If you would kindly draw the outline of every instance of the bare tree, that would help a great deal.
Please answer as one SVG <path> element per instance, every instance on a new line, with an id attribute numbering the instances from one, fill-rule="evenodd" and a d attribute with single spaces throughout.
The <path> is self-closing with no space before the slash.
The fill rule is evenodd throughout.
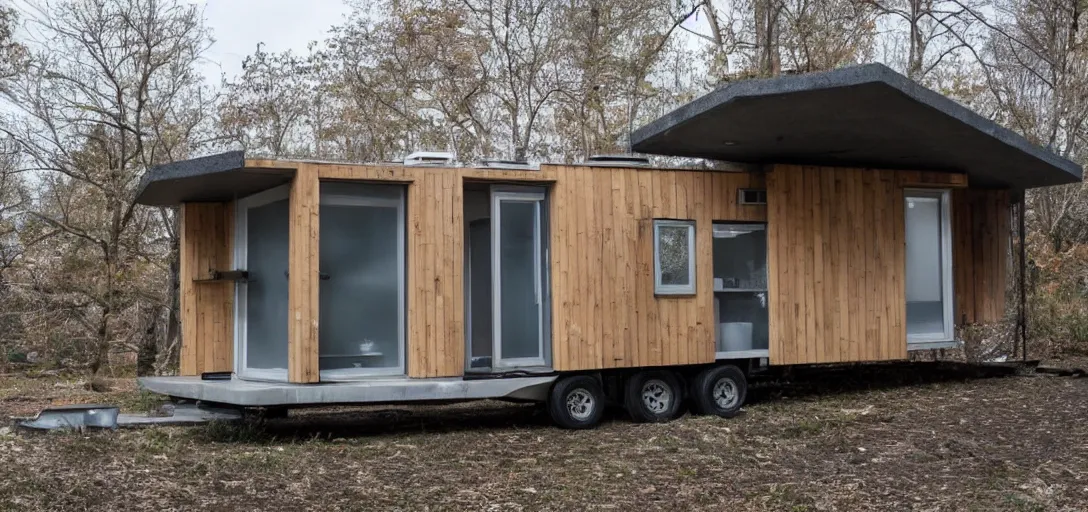
<path id="1" fill-rule="evenodd" d="M 160 263 L 169 260 L 169 239 L 177 237 L 170 212 L 139 208 L 134 202 L 135 190 L 144 171 L 152 164 L 187 157 L 199 143 L 195 133 L 204 120 L 202 90 L 193 64 L 210 42 L 195 8 L 169 0 L 68 0 L 33 3 L 29 28 L 33 38 L 26 71 L 8 80 L 5 94 L 20 111 L 3 120 L 2 130 L 15 141 L 27 162 L 25 168 L 41 175 L 40 209 L 32 212 L 41 223 L 56 231 L 69 265 L 78 265 L 79 275 L 58 273 L 50 283 L 39 281 L 39 290 L 48 295 L 57 289 L 56 298 L 74 314 L 91 345 L 90 371 L 97 373 L 104 368 L 112 345 L 119 345 L 140 351 L 155 350 L 158 341 L 138 339 L 126 313 L 133 308 L 154 309 L 147 321 L 176 321 L 176 299 L 162 292 L 166 270 Z"/>

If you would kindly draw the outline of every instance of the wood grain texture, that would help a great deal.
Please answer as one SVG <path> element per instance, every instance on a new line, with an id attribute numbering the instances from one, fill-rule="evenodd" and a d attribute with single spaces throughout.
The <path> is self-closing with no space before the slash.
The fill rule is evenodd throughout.
<path id="1" fill-rule="evenodd" d="M 297 205 L 292 191 L 292 240 L 306 239 L 316 252 L 318 219 L 301 216 L 304 196 L 316 202 L 318 179 L 404 183 L 407 188 L 407 374 L 413 377 L 458 376 L 464 369 L 463 188 L 465 181 L 545 184 L 549 189 L 552 350 L 553 366 L 560 371 L 699 363 L 713 361 L 712 225 L 714 221 L 767 221 L 772 363 L 781 364 L 891 360 L 906 357 L 904 267 L 903 187 L 966 187 L 966 176 L 947 173 L 777 166 L 769 174 L 545 165 L 538 171 L 413 167 L 253 160 L 248 165 L 263 168 L 295 168 L 310 175 Z M 957 312 L 969 301 L 975 318 L 988 318 L 1004 304 L 986 298 L 1005 283 L 994 278 L 1005 259 L 984 258 L 968 272 L 962 258 L 1005 253 L 994 249 L 1007 241 L 1007 225 L 990 227 L 976 215 L 966 222 L 956 204 L 954 233 L 973 232 L 969 245 L 955 234 L 956 288 L 987 287 L 989 294 L 957 295 Z M 689 296 L 654 296 L 652 224 L 655 218 L 696 220 L 696 294 Z M 291 373 L 292 380 L 312 383 L 316 372 L 317 324 L 300 339 L 297 367 L 313 373 Z M 316 283 L 316 255 L 292 242 L 292 265 Z M 298 303 L 291 306 L 292 315 L 306 311 L 317 321 L 316 287 L 297 283 Z M 739 205 L 738 189 L 767 187 L 770 205 Z M 1007 196 L 990 199 L 982 207 L 1008 212 Z M 292 341 L 308 326 L 292 316 Z M 303 339 L 314 341 L 303 351 Z"/>
<path id="2" fill-rule="evenodd" d="M 959 188 L 966 188 L 968 185 L 968 176 L 965 174 L 930 171 L 896 171 L 896 182 L 902 188 L 946 188 L 950 189 Z"/>
<path id="3" fill-rule="evenodd" d="M 549 199 L 551 231 L 553 367 L 560 371 L 704 363 L 714 360 L 712 265 L 712 221 L 766 221 L 765 205 L 737 205 L 738 189 L 762 187 L 764 179 L 759 174 L 629 168 L 608 168 L 569 166 L 545 166 L 541 169 L 555 174 Z M 653 272 L 653 220 L 662 218 L 696 220 L 696 295 L 687 296 L 655 296 Z"/>
<path id="4" fill-rule="evenodd" d="M 952 191 L 952 247 L 955 307 L 954 312 L 955 325 L 995 322 L 1003 319 L 1005 311 L 1005 293 L 1010 247 L 1010 194 L 1003 190 L 974 190 L 967 189 Z"/>
<path id="5" fill-rule="evenodd" d="M 295 383 L 314 383 L 319 382 L 319 269 L 319 195 L 320 188 L 317 170 L 308 165 L 300 165 L 292 184 L 289 199 L 288 353 L 288 381 Z"/>
<path id="6" fill-rule="evenodd" d="M 230 270 L 232 262 L 233 203 L 227 202 L 210 203 L 186 203 L 180 206 L 180 252 L 179 257 L 181 341 L 180 375 L 193 376 L 206 372 L 232 371 L 233 362 L 233 315 L 234 285 L 233 281 L 199 282 L 194 280 L 209 279 L 211 270 Z"/>
<path id="7" fill-rule="evenodd" d="M 798 364 L 894 360 L 906 358 L 905 297 L 903 279 L 905 264 L 903 193 L 895 171 L 779 165 L 767 174 L 770 346 L 771 364 Z"/>

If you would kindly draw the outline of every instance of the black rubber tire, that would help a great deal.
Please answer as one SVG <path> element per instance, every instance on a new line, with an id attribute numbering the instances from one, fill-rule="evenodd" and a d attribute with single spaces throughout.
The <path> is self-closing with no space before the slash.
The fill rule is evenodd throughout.
<path id="1" fill-rule="evenodd" d="M 573 375 L 575 376 L 560 377 L 553 386 L 549 395 L 547 407 L 551 418 L 555 424 L 562 428 L 569 429 L 589 429 L 595 427 L 601 420 L 605 406 L 605 395 L 599 382 L 596 378 L 586 375 Z M 591 400 L 591 407 L 587 416 L 581 417 L 574 415 L 568 406 L 568 399 L 578 391 L 586 393 Z"/>
<path id="2" fill-rule="evenodd" d="M 679 415 L 684 397 L 683 387 L 674 372 L 659 370 L 637 372 L 629 378 L 625 386 L 624 399 L 625 407 L 633 421 L 643 423 L 668 422 Z M 642 401 L 642 389 L 650 381 L 656 381 L 660 384 L 664 384 L 671 395 L 671 400 L 662 411 L 653 411 Z"/>
<path id="3" fill-rule="evenodd" d="M 747 390 L 747 381 L 745 375 L 738 367 L 731 365 L 721 365 L 707 368 L 701 371 L 692 382 L 690 393 L 693 411 L 698 414 L 710 414 L 725 418 L 730 418 L 736 416 L 745 402 Z M 723 380 L 730 380 L 735 387 L 736 400 L 727 406 L 718 403 L 713 395 L 715 386 Z"/>

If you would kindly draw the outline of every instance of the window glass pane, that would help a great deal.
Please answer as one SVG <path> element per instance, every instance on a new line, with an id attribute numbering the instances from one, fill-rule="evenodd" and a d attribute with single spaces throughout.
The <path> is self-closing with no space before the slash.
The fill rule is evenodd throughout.
<path id="1" fill-rule="evenodd" d="M 503 200 L 499 202 L 499 252 L 500 264 L 499 271 L 501 358 L 506 359 L 543 357 L 540 351 L 540 304 L 537 300 L 535 258 L 536 202 Z"/>
<path id="2" fill-rule="evenodd" d="M 942 214 L 940 198 L 932 196 L 906 197 L 906 275 L 907 331 L 908 335 L 941 335 L 945 333 L 944 316 L 943 262 L 942 247 Z"/>
<path id="3" fill-rule="evenodd" d="M 381 196 L 400 197 L 397 188 L 362 184 L 349 192 L 355 196 L 347 200 L 350 204 L 326 204 L 327 188 L 323 183 L 320 230 L 320 312 L 319 351 L 320 369 L 365 369 L 396 368 L 400 366 L 401 321 L 400 278 L 400 221 L 396 205 L 374 205 L 366 200 Z"/>
<path id="4" fill-rule="evenodd" d="M 246 267 L 250 277 L 245 285 L 246 301 L 246 367 L 256 369 L 285 369 L 287 365 L 288 282 L 286 273 L 288 269 L 288 201 L 284 199 L 248 209 L 246 215 Z"/>
<path id="5" fill-rule="evenodd" d="M 690 230 L 689 226 L 671 225 L 660 225 L 658 229 L 658 251 L 660 274 L 660 284 L 665 285 L 671 285 L 686 286 L 691 284 L 689 270 L 690 266 L 689 242 Z"/>
<path id="6" fill-rule="evenodd" d="M 768 349 L 769 327 L 766 292 L 730 292 L 714 294 L 718 318 L 716 337 L 718 352 L 741 351 L 745 350 Z"/>
<path id="7" fill-rule="evenodd" d="M 767 248 L 766 231 L 762 225 L 740 225 L 716 224 L 713 228 L 713 263 L 715 282 L 715 289 L 767 290 Z"/>

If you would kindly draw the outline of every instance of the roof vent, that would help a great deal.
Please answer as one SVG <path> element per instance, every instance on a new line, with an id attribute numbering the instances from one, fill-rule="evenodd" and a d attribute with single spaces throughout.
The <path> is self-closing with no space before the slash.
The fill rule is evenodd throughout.
<path id="1" fill-rule="evenodd" d="M 584 163 L 585 165 L 596 166 L 627 167 L 648 167 L 650 164 L 649 158 L 640 156 L 625 154 L 617 155 L 595 155 L 588 158 Z"/>
<path id="2" fill-rule="evenodd" d="M 493 160 L 483 160 L 478 167 L 488 169 L 522 170 L 538 170 L 539 166 L 535 164 L 530 164 L 528 161 L 492 159 Z"/>
<path id="3" fill-rule="evenodd" d="M 412 153 L 405 158 L 403 162 L 403 166 L 449 166 L 453 164 L 454 160 L 453 154 L 449 152 L 433 152 L 422 151 Z"/>

